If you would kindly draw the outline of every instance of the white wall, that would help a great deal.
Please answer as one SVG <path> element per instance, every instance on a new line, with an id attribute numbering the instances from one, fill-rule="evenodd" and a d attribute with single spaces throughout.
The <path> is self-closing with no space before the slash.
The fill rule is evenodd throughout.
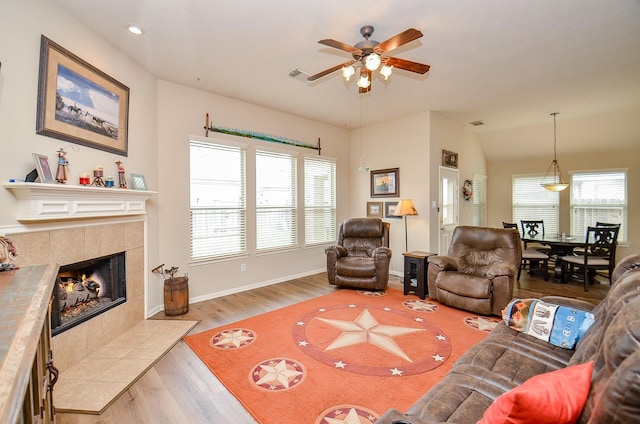
<path id="1" fill-rule="evenodd" d="M 205 116 L 207 112 L 214 125 L 229 127 L 281 136 L 314 144 L 321 138 L 322 156 L 337 158 L 337 184 L 338 220 L 346 218 L 349 214 L 349 138 L 347 130 L 168 82 L 160 79 L 158 86 L 159 201 L 162 206 L 160 210 L 160 254 L 161 262 L 171 266 L 175 265 L 189 274 L 190 282 L 190 296 L 199 300 L 252 287 L 322 271 L 326 268 L 326 259 L 323 246 L 295 249 L 279 253 L 255 255 L 255 245 L 250 238 L 248 242 L 249 255 L 235 259 L 198 264 L 189 264 L 190 237 L 189 192 L 189 135 L 204 137 Z M 237 140 L 250 145 L 268 145 L 274 149 L 280 145 L 244 138 Z M 255 179 L 254 170 L 247 166 L 247 180 Z M 298 148 L 303 154 L 318 154 L 313 150 Z M 209 138 L 230 138 L 216 133 L 210 133 Z M 242 263 L 246 264 L 246 272 L 241 271 Z"/>
<path id="2" fill-rule="evenodd" d="M 216 124 L 278 135 L 313 143 L 322 139 L 322 155 L 338 158 L 338 219 L 349 217 L 349 139 L 347 130 L 158 80 L 74 18 L 47 0 L 3 0 L 0 4 L 0 92 L 0 140 L 4 151 L 0 159 L 0 181 L 6 182 L 11 178 L 22 178 L 34 167 L 31 153 L 35 152 L 49 156 L 53 168 L 57 149 L 64 147 L 69 153 L 69 184 L 76 184 L 80 172 L 90 172 L 96 164 L 104 166 L 106 175 L 117 175 L 115 161 L 119 158 L 110 153 L 35 134 L 40 38 L 43 34 L 130 88 L 129 135 L 129 156 L 122 159 L 127 171 L 145 175 L 149 189 L 160 192 L 148 203 L 147 312 L 157 311 L 163 305 L 163 286 L 161 277 L 148 271 L 160 263 L 180 267 L 179 275 L 186 271 L 190 277 L 191 296 L 202 298 L 324 270 L 325 262 L 323 247 L 297 250 L 279 254 L 260 256 L 251 253 L 247 258 L 193 267 L 189 265 L 188 135 L 193 134 L 203 136 L 206 111 Z M 8 190 L 0 189 L 0 231 L 9 234 L 30 230 L 15 220 L 17 202 Z M 247 263 L 247 272 L 240 272 L 240 262 Z"/>
<path id="3" fill-rule="evenodd" d="M 367 200 L 397 201 L 401 198 L 412 198 L 420 215 L 408 218 L 409 250 L 433 250 L 433 235 L 438 233 L 429 201 L 437 198 L 437 185 L 432 176 L 440 164 L 441 148 L 459 151 L 461 178 L 469 178 L 473 172 L 484 173 L 484 156 L 465 129 L 433 113 L 425 112 L 351 131 L 194 89 L 159 80 L 95 34 L 83 24 L 47 0 L 3 0 L 0 4 L 0 109 L 0 141 L 5 153 L 0 158 L 0 182 L 22 177 L 33 168 L 31 153 L 35 152 L 49 156 L 55 166 L 55 151 L 62 147 L 69 151 L 70 170 L 69 183 L 76 183 L 79 172 L 88 172 L 96 165 L 104 165 L 106 174 L 115 173 L 116 155 L 35 134 L 40 35 L 45 35 L 130 88 L 129 137 L 129 156 L 122 159 L 127 171 L 145 175 L 149 189 L 160 192 L 148 204 L 148 270 L 161 263 L 180 267 L 180 273 L 189 273 L 191 297 L 197 300 L 325 270 L 324 247 L 298 249 L 284 253 L 259 256 L 250 251 L 248 257 L 196 266 L 189 264 L 188 135 L 204 136 L 205 113 L 218 125 L 262 132 L 313 143 L 322 139 L 322 155 L 338 158 L 337 181 L 338 223 L 352 216 L 364 216 Z M 370 198 L 369 172 L 358 170 L 361 157 L 371 169 L 400 168 L 400 196 L 396 198 Z M 0 189 L 0 230 L 7 233 L 25 231 L 25 227 L 16 221 L 16 201 L 9 191 Z M 400 218 L 391 221 L 392 272 L 402 273 L 404 247 L 404 222 Z M 160 277 L 147 271 L 147 311 L 156 311 L 163 304 L 163 285 Z M 247 263 L 247 272 L 240 272 L 240 263 Z"/>
<path id="4" fill-rule="evenodd" d="M 366 217 L 366 203 L 392 201 L 409 198 L 413 200 L 419 215 L 407 217 L 408 241 L 408 250 L 429 250 L 429 211 L 428 207 L 429 191 L 429 113 L 421 113 L 353 130 L 351 136 L 351 163 L 349 171 L 351 175 L 350 202 L 351 217 Z M 399 168 L 399 197 L 370 197 L 370 191 L 370 171 L 388 168 Z M 391 264 L 391 272 L 399 274 L 403 273 L 403 258 L 402 254 L 405 250 L 404 219 L 384 219 L 390 223 L 390 247 L 393 252 Z M 370 170 L 359 169 L 361 164 L 369 166 Z"/>
<path id="5" fill-rule="evenodd" d="M 55 6 L 54 2 L 43 0 L 2 0 L 0 4 L 0 92 L 0 142 L 3 152 L 0 156 L 0 182 L 4 183 L 13 178 L 21 179 L 34 168 L 32 152 L 49 156 L 50 165 L 55 170 L 57 150 L 62 147 L 68 152 L 69 168 L 69 184 L 77 184 L 79 172 L 92 172 L 94 165 L 103 165 L 106 175 L 117 175 L 116 160 L 121 159 L 127 172 L 144 174 L 151 190 L 157 189 L 156 106 L 156 78 L 95 34 L 85 25 Z M 36 114 L 40 42 L 41 33 L 130 88 L 128 148 L 128 157 L 121 157 L 99 150 L 36 134 Z M 16 221 L 16 200 L 8 190 L 0 187 L 0 232 L 11 233 L 29 231 L 26 227 Z M 149 241 L 148 262 L 157 263 L 158 232 L 157 227 L 157 198 L 148 202 L 148 217 Z"/>
<path id="6" fill-rule="evenodd" d="M 473 225 L 473 206 L 471 201 L 465 201 L 462 195 L 462 187 L 465 179 L 472 179 L 474 173 L 487 175 L 487 170 L 485 157 L 476 135 L 469 130 L 433 111 L 430 115 L 431 122 L 430 131 L 430 140 L 431 168 L 429 178 L 431 189 L 431 195 L 430 202 L 438 201 L 439 189 L 439 169 L 442 163 L 442 149 L 458 153 L 459 187 L 459 225 Z M 438 252 L 439 221 L 437 211 L 432 209 L 430 224 L 431 230 L 431 252 Z"/>

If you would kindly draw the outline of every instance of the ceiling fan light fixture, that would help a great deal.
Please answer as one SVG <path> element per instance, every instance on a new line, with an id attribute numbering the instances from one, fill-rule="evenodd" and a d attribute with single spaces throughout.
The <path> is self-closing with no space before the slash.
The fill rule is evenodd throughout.
<path id="1" fill-rule="evenodd" d="M 389 76 L 392 74 L 393 66 L 387 65 L 383 65 L 380 70 L 380 74 L 384 76 L 384 80 L 388 80 Z"/>
<path id="2" fill-rule="evenodd" d="M 381 63 L 381 59 L 379 55 L 373 52 L 369 54 L 364 58 L 364 64 L 367 69 L 371 71 L 374 71 L 378 69 Z"/>
<path id="3" fill-rule="evenodd" d="M 366 75 L 361 75 L 357 83 L 357 86 L 364 89 L 369 87 L 371 83 L 367 75 L 365 74 Z"/>
<path id="4" fill-rule="evenodd" d="M 343 77 L 344 77 L 346 81 L 350 81 L 351 75 L 352 77 L 355 73 L 355 68 L 351 65 L 347 66 L 344 66 L 342 69 Z"/>

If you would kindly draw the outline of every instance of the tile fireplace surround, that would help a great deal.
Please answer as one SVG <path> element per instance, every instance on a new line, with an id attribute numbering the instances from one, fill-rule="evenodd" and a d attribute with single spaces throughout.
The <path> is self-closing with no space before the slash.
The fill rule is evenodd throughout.
<path id="1" fill-rule="evenodd" d="M 126 256 L 126 302 L 52 338 L 54 363 L 62 373 L 66 370 L 144 320 L 144 261 L 145 223 L 144 216 L 121 219 L 116 222 L 94 223 L 84 223 L 76 222 L 75 226 L 39 231 L 31 231 L 23 233 L 7 234 L 13 242 L 18 252 L 15 262 L 20 266 L 48 263 L 56 263 L 61 266 L 124 251 Z"/>

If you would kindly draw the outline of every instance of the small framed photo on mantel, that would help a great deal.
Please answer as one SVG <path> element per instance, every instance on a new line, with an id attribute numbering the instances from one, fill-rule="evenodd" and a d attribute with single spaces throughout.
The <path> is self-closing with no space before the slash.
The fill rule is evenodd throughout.
<path id="1" fill-rule="evenodd" d="M 144 176 L 140 174 L 136 174 L 132 173 L 131 176 L 131 185 L 134 190 L 141 190 L 145 191 L 148 190 L 146 181 Z"/>
<path id="2" fill-rule="evenodd" d="M 37 177 L 36 181 L 43 183 L 54 183 L 55 181 L 53 177 L 52 171 L 48 160 L 48 156 L 35 153 L 33 153 L 33 157 L 34 161 L 36 167 Z"/>

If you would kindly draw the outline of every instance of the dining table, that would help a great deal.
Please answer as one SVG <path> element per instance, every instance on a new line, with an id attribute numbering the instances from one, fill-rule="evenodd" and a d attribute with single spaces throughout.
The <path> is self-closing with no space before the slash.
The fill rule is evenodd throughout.
<path id="1" fill-rule="evenodd" d="M 544 252 L 549 255 L 550 258 L 555 259 L 554 274 L 554 283 L 563 283 L 562 272 L 562 262 L 561 257 L 573 255 L 575 248 L 585 248 L 586 246 L 584 236 L 578 236 L 561 234 L 545 235 L 539 233 L 535 235 L 527 234 L 521 238 L 526 247 L 528 243 L 537 243 L 544 246 L 548 246 L 549 250 Z"/>

